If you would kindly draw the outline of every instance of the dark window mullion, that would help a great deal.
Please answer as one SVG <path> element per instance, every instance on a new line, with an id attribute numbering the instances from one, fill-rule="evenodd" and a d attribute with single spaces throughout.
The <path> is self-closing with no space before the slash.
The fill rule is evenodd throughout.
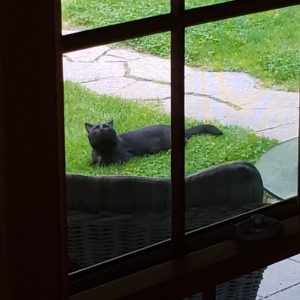
<path id="1" fill-rule="evenodd" d="M 209 289 L 203 290 L 202 293 L 202 299 L 205 300 L 216 300 L 216 288 L 211 288 Z"/>
<path id="2" fill-rule="evenodd" d="M 299 137 L 298 138 L 298 150 L 297 148 L 298 153 L 297 170 L 297 197 L 297 204 L 299 210 L 300 208 L 300 199 L 299 195 L 300 189 L 300 157 L 300 142 Z M 298 136 L 299 136 L 300 132 L 300 112 L 298 115 Z M 300 78 L 299 79 L 300 81 Z M 300 101 L 300 98 L 299 99 Z"/>
<path id="3" fill-rule="evenodd" d="M 184 252 L 185 218 L 185 194 L 184 171 L 184 47 L 185 31 L 182 23 L 184 10 L 184 0 L 172 0 L 171 3 L 172 22 L 171 39 L 171 124 L 172 128 L 171 133 L 172 140 L 171 157 L 171 169 L 172 191 L 172 248 L 174 256 L 181 256 Z"/>

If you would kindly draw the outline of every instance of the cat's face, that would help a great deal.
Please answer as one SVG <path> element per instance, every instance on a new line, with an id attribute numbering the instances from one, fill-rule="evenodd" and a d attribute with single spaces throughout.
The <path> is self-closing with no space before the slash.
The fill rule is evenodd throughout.
<path id="1" fill-rule="evenodd" d="M 113 127 L 113 121 L 109 121 L 111 122 L 99 123 L 98 123 L 94 125 L 87 123 L 85 123 L 85 127 L 88 133 L 88 136 L 91 146 L 96 147 L 100 146 L 101 143 L 105 143 L 105 141 L 107 141 L 114 140 L 116 136 L 116 133 Z"/>

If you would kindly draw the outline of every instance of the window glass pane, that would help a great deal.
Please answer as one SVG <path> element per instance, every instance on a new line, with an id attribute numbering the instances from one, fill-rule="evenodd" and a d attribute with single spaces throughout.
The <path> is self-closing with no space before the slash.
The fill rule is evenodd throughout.
<path id="1" fill-rule="evenodd" d="M 65 130 L 67 185 L 67 196 L 69 204 L 68 229 L 69 252 L 76 270 L 150 245 L 170 238 L 170 201 L 171 195 L 170 172 L 170 108 L 166 109 L 170 101 L 170 60 L 137 51 L 127 45 L 137 43 L 129 40 L 128 44 L 106 45 L 64 54 L 65 104 Z"/>
<path id="2" fill-rule="evenodd" d="M 220 135 L 205 134 L 193 137 L 186 143 L 186 164 L 187 230 L 206 225 L 255 208 L 295 196 L 297 192 L 297 157 L 298 141 L 300 44 L 299 25 L 292 21 L 300 17 L 299 11 L 295 6 L 287 9 L 276 10 L 212 23 L 200 26 L 194 26 L 186 29 L 185 109 L 186 121 L 186 128 L 202 123 L 216 125 L 224 134 Z M 262 187 L 257 169 L 264 183 Z M 242 165 L 235 162 L 242 161 Z"/>
<path id="3" fill-rule="evenodd" d="M 170 1 L 166 0 L 157 0 L 151 1 L 133 0 L 121 1 L 111 0 L 107 1 L 89 0 L 62 0 L 62 12 L 63 26 L 65 29 L 70 28 L 93 28 L 131 21 L 143 18 L 169 13 L 170 9 Z"/>

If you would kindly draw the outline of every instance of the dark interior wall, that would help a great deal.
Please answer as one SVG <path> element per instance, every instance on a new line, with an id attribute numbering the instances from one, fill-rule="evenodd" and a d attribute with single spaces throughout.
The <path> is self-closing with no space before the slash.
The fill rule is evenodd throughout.
<path id="1" fill-rule="evenodd" d="M 62 259 L 65 255 L 63 241 L 63 221 L 64 211 L 61 199 L 63 193 L 59 179 L 64 172 L 63 159 L 62 115 L 57 108 L 62 106 L 62 79 L 60 73 L 61 60 L 59 50 L 60 34 L 59 1 L 47 0 L 20 1 L 19 0 L 1 1 L 0 34 L 1 38 L 0 83 L 0 212 L 1 248 L 0 258 L 1 272 L 0 299 L 61 299 L 66 295 L 65 288 L 66 268 Z"/>

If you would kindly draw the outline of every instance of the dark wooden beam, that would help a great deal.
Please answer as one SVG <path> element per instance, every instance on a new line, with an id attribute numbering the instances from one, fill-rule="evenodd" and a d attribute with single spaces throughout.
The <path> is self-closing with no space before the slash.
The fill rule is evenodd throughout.
<path id="1" fill-rule="evenodd" d="M 63 145 L 63 115 L 61 58 L 60 43 L 60 2 L 51 0 L 23 2 L 13 0 L 1 2 L 1 15 L 0 98 L 0 235 L 0 288 L 0 299 L 5 300 L 22 299 L 26 300 L 67 299 L 67 284 L 65 228 L 66 216 L 63 199 L 64 158 Z"/>
<path id="2" fill-rule="evenodd" d="M 171 137 L 172 141 L 171 154 L 171 170 L 172 192 L 172 238 L 171 236 L 173 254 L 175 257 L 183 255 L 185 246 L 184 247 L 185 237 L 185 165 L 184 152 L 185 138 L 184 133 L 185 129 L 184 96 L 184 77 L 185 55 L 185 29 L 181 21 L 184 10 L 184 0 L 175 0 L 171 2 L 171 11 L 173 18 L 177 19 L 172 28 L 171 35 L 171 120 Z"/>

